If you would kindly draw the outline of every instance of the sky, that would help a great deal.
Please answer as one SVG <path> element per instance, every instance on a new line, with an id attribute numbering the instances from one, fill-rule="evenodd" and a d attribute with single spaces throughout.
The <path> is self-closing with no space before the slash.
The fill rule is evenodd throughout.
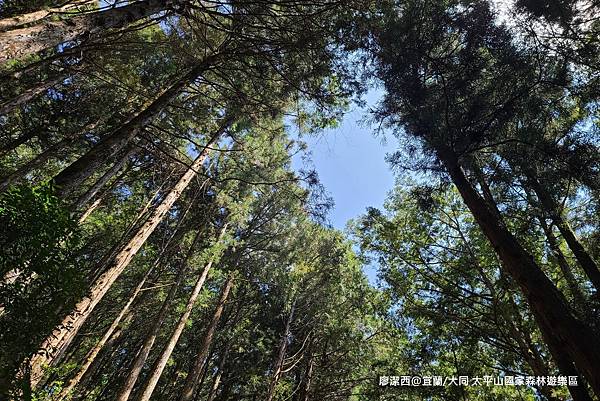
<path id="1" fill-rule="evenodd" d="M 396 150 L 397 140 L 391 135 L 385 135 L 385 141 L 374 135 L 374 129 L 362 121 L 368 114 L 368 108 L 376 103 L 379 95 L 375 92 L 370 92 L 366 97 L 367 104 L 363 109 L 355 106 L 345 116 L 338 128 L 329 129 L 315 137 L 302 137 L 308 145 L 311 161 L 304 165 L 300 158 L 293 159 L 294 168 L 312 168 L 317 171 L 321 183 L 336 204 L 329 214 L 329 222 L 335 229 L 344 230 L 348 221 L 365 213 L 367 207 L 382 207 L 388 192 L 394 187 L 394 175 L 385 160 L 386 154 Z M 377 282 L 377 269 L 375 265 L 366 265 L 363 269 L 368 279 L 374 286 Z"/>
<path id="2" fill-rule="evenodd" d="M 378 98 L 378 92 L 370 92 L 366 97 L 367 105 L 363 108 L 354 105 L 345 116 L 339 127 L 327 130 L 314 137 L 302 137 L 308 145 L 312 162 L 306 165 L 298 158 L 293 161 L 296 168 L 311 167 L 317 171 L 320 181 L 336 204 L 329 215 L 329 221 L 335 228 L 343 230 L 349 220 L 355 218 L 364 213 L 368 206 L 381 207 L 388 192 L 392 189 L 394 178 L 391 169 L 385 161 L 386 154 L 395 151 L 397 142 L 393 136 L 387 134 L 384 139 L 374 135 L 374 129 L 362 121 L 368 114 L 368 108 L 376 103 Z"/>

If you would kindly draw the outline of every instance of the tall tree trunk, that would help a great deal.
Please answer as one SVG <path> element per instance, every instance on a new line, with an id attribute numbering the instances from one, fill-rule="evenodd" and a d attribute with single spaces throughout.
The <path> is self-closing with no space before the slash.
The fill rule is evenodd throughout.
<path id="1" fill-rule="evenodd" d="M 0 105 L 0 115 L 4 115 L 10 113 L 19 106 L 30 101 L 42 93 L 64 80 L 70 74 L 60 74 L 59 76 L 48 79 L 47 80 L 38 82 L 33 86 L 9 100 L 1 104 Z"/>
<path id="2" fill-rule="evenodd" d="M 197 355 L 193 366 L 187 377 L 181 394 L 180 401 L 190 401 L 192 400 L 197 387 L 198 381 L 202 372 L 202 369 L 206 361 L 213 338 L 227 299 L 235 278 L 235 273 L 233 270 L 229 275 L 227 280 L 222 290 L 221 295 L 207 331 L 204 337 L 202 345 Z"/>
<path id="3" fill-rule="evenodd" d="M 112 336 L 119 326 L 122 320 L 128 312 L 131 306 L 143 288 L 147 280 L 154 270 L 157 264 L 153 264 L 146 272 L 136 287 L 131 294 L 127 302 L 123 307 L 120 312 L 109 327 L 101 339 L 88 353 L 85 357 L 83 362 L 77 373 L 67 384 L 62 390 L 59 398 L 65 397 L 77 386 L 88 370 L 102 349 Z"/>
<path id="4" fill-rule="evenodd" d="M 554 285 L 544 274 L 531 255 L 527 252 L 493 212 L 487 207 L 485 202 L 467 179 L 454 152 L 445 146 L 437 144 L 436 153 L 445 166 L 464 201 L 511 276 L 519 286 L 529 305 L 545 340 L 554 355 L 560 355 L 569 360 L 574 362 L 578 370 L 582 372 L 596 393 L 600 395 L 600 351 L 597 334 L 573 315 L 562 295 Z"/>
<path id="5" fill-rule="evenodd" d="M 213 258 L 205 266 L 197 280 L 186 305 L 184 312 L 180 317 L 170 337 L 157 360 L 148 378 L 141 394 L 137 399 L 139 401 L 148 401 L 151 397 L 156 386 L 180 337 L 184 330 L 187 322 L 192 312 L 195 303 L 199 295 L 205 281 L 213 265 Z M 221 240 L 226 230 L 226 224 L 217 238 L 217 243 Z"/>
<path id="6" fill-rule="evenodd" d="M 307 362 L 304 375 L 302 381 L 300 390 L 298 398 L 298 401 L 309 401 L 310 395 L 310 389 L 312 384 L 312 380 L 314 367 L 314 358 L 312 350 L 313 348 L 313 340 L 311 337 L 309 344 L 307 359 Z"/>
<path id="7" fill-rule="evenodd" d="M 581 243 L 567 221 L 564 218 L 559 206 L 553 198 L 533 175 L 531 172 L 527 172 L 528 182 L 536 194 L 541 204 L 560 232 L 580 265 L 597 291 L 600 291 L 600 270 L 597 264 Z"/>
<path id="8" fill-rule="evenodd" d="M 79 210 L 89 202 L 121 169 L 132 155 L 136 153 L 137 149 L 134 145 L 120 157 L 87 191 L 80 196 L 72 206 L 72 210 Z"/>
<path id="9" fill-rule="evenodd" d="M 288 343 L 291 327 L 294 318 L 295 308 L 295 298 L 291 306 L 290 311 L 288 315 L 283 333 L 280 342 L 277 357 L 275 361 L 273 373 L 265 401 L 272 401 L 275 393 L 275 389 L 280 379 Z"/>
<path id="10" fill-rule="evenodd" d="M 143 0 L 120 7 L 112 7 L 104 10 L 78 15 L 61 21 L 44 21 L 29 27 L 0 32 L 0 66 L 10 60 L 35 54 L 41 51 L 55 47 L 62 43 L 76 40 L 101 33 L 108 29 L 125 27 L 135 22 L 167 9 L 172 3 L 168 0 Z"/>
<path id="11" fill-rule="evenodd" d="M 65 138 L 42 152 L 33 159 L 22 166 L 12 173 L 0 180 L 0 192 L 4 191 L 12 184 L 17 182 L 25 177 L 31 171 L 44 165 L 47 161 L 55 156 L 67 145 L 73 141 L 73 138 Z"/>
<path id="12" fill-rule="evenodd" d="M 216 374 L 208 396 L 207 401 L 212 401 L 215 399 L 221 380 L 225 366 L 226 365 L 228 356 L 231 349 L 231 338 L 225 345 L 225 347 L 220 359 Z"/>
<path id="13" fill-rule="evenodd" d="M 562 252 L 556 238 L 552 232 L 552 228 L 548 226 L 543 218 L 539 218 L 540 224 L 545 234 L 549 248 L 554 258 L 555 259 L 572 295 L 575 302 L 579 307 L 579 309 L 585 308 L 586 303 L 586 299 L 576 279 L 573 274 L 571 267 Z"/>
<path id="14" fill-rule="evenodd" d="M 550 372 L 546 363 L 540 354 L 527 329 L 524 327 L 523 320 L 513 296 L 509 292 L 508 297 L 508 301 L 513 310 L 512 314 L 503 312 L 505 323 L 508 327 L 510 333 L 516 341 L 521 354 L 531 369 L 532 373 L 536 376 L 548 376 Z M 548 401 L 559 401 L 553 394 L 550 387 L 544 386 L 539 386 L 538 391 L 545 396 Z M 573 401 L 592 401 L 584 388 L 583 392 L 572 392 Z M 572 366 L 570 370 L 565 370 L 568 365 L 562 366 L 558 364 L 560 373 L 566 376 L 570 376 L 577 375 L 571 362 L 567 361 Z M 556 358 L 553 357 L 557 363 Z"/>
<path id="15" fill-rule="evenodd" d="M 66 4 L 59 7 L 34 11 L 5 18 L 0 19 L 0 31 L 7 31 L 24 25 L 33 23 L 49 17 L 54 14 L 61 14 L 73 12 L 81 7 L 95 3 L 97 0 L 83 0 L 79 1 L 70 1 Z"/>
<path id="16" fill-rule="evenodd" d="M 53 181 L 56 185 L 60 196 L 65 197 L 86 179 L 103 165 L 107 159 L 124 147 L 138 134 L 163 110 L 179 95 L 182 90 L 190 84 L 199 76 L 216 62 L 221 55 L 217 53 L 207 57 L 164 91 L 142 111 L 123 125 L 101 140 L 90 150 L 54 177 Z"/>
<path id="17" fill-rule="evenodd" d="M 34 387 L 42 377 L 42 366 L 46 364 L 52 365 L 57 355 L 64 351 L 93 310 L 127 266 L 173 205 L 187 187 L 191 181 L 202 168 L 203 163 L 208 154 L 210 145 L 216 142 L 229 125 L 229 119 L 221 127 L 211 138 L 190 167 L 153 211 L 145 223 L 138 229 L 136 233 L 121 249 L 116 255 L 112 263 L 98 278 L 91 287 L 88 295 L 78 302 L 73 311 L 63 319 L 61 323 L 41 344 L 40 351 L 31 359 L 32 373 L 32 383 Z"/>
<path id="18" fill-rule="evenodd" d="M 159 333 L 175 295 L 184 278 L 187 267 L 187 260 L 192 253 L 200 233 L 198 232 L 188 252 L 188 256 L 182 262 L 179 270 L 177 279 L 170 289 L 167 296 L 163 302 L 160 311 L 154 319 L 151 327 L 139 351 L 133 361 L 123 384 L 116 397 L 116 401 L 127 401 L 134 387 Z"/>
<path id="19" fill-rule="evenodd" d="M 116 187 L 118 186 L 121 181 L 126 175 L 130 171 L 126 167 L 115 179 L 111 185 L 105 186 L 100 192 L 97 196 L 95 200 L 90 204 L 80 216 L 78 220 L 78 224 L 82 224 L 91 214 L 102 202 L 105 196 Z"/>

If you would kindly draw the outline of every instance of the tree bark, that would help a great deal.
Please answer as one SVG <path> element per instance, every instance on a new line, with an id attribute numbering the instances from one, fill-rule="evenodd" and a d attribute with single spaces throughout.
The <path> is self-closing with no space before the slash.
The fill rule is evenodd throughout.
<path id="1" fill-rule="evenodd" d="M 524 249 L 493 212 L 487 207 L 485 202 L 467 179 L 454 152 L 439 143 L 436 147 L 436 153 L 444 165 L 470 211 L 502 261 L 505 268 L 519 286 L 529 305 L 545 340 L 554 355 L 560 355 L 569 360 L 574 362 L 578 370 L 582 372 L 596 393 L 600 394 L 600 350 L 596 333 L 573 315 L 562 295 L 554 285 L 544 274 L 531 255 Z"/>
<path id="2" fill-rule="evenodd" d="M 53 181 L 57 188 L 59 196 L 65 197 L 86 179 L 96 171 L 115 153 L 122 149 L 154 119 L 173 100 L 178 96 L 180 92 L 217 61 L 221 54 L 214 54 L 205 58 L 202 62 L 195 66 L 177 81 L 164 91 L 142 111 L 123 125 L 101 140 L 90 150 L 54 177 Z"/>
<path id="3" fill-rule="evenodd" d="M 98 278 L 91 287 L 88 295 L 78 302 L 73 311 L 62 320 L 61 324 L 41 343 L 40 350 L 31 360 L 32 371 L 32 384 L 35 386 L 43 376 L 42 369 L 43 364 L 52 365 L 57 355 L 64 351 L 93 310 L 127 266 L 170 209 L 202 167 L 203 163 L 209 153 L 209 146 L 216 142 L 231 122 L 227 120 L 211 138 L 190 167 L 154 210 L 144 224 L 138 229 L 136 233 L 118 252 L 109 266 Z"/>
<path id="4" fill-rule="evenodd" d="M 600 270 L 597 264 L 581 243 L 567 221 L 564 219 L 556 202 L 535 177 L 528 171 L 528 182 L 536 194 L 541 204 L 552 220 L 562 235 L 580 265 L 597 291 L 600 291 Z"/>
<path id="5" fill-rule="evenodd" d="M 213 265 L 212 258 L 205 266 L 197 280 L 186 305 L 184 312 L 180 317 L 170 337 L 155 364 L 148 378 L 141 394 L 137 399 L 139 401 L 148 401 L 151 397 L 156 386 L 180 337 L 184 330 L 187 322 L 192 312 L 195 303 L 199 295 L 205 281 Z M 226 230 L 225 226 L 218 237 L 217 242 L 221 240 Z"/>
<path id="6" fill-rule="evenodd" d="M 134 359 L 124 382 L 116 398 L 117 401 L 127 401 L 134 387 L 159 333 L 162 326 L 167 315 L 167 312 L 178 289 L 184 279 L 187 266 L 187 260 L 192 253 L 200 233 L 198 231 L 188 253 L 188 255 L 181 264 L 176 282 L 171 287 L 166 298 L 163 302 L 161 308 L 154 321 L 139 351 Z"/>
<path id="7" fill-rule="evenodd" d="M 80 39 L 95 35 L 112 28 L 123 28 L 137 21 L 167 9 L 172 2 L 168 0 L 142 0 L 121 7 L 117 7 L 79 15 L 61 21 L 44 21 L 29 27 L 0 32 L 0 66 L 10 60 L 35 54 L 43 50 L 49 49 L 66 42 Z"/>
<path id="8" fill-rule="evenodd" d="M 99 354 L 101 350 L 112 336 L 119 326 L 122 320 L 128 312 L 131 306 L 135 300 L 153 271 L 156 265 L 152 265 L 147 271 L 131 294 L 128 301 L 123 307 L 120 312 L 109 327 L 99 342 L 89 351 L 77 373 L 67 384 L 61 391 L 59 398 L 65 397 L 77 386 Z"/>
<path id="9" fill-rule="evenodd" d="M 80 1 L 70 1 L 66 4 L 60 7 L 34 11 L 27 13 L 17 15 L 6 18 L 0 19 L 0 31 L 7 31 L 27 24 L 31 24 L 46 18 L 54 14 L 61 14 L 73 12 L 73 9 L 94 3 L 96 0 L 84 0 Z"/>
<path id="10" fill-rule="evenodd" d="M 539 221 L 544 232 L 551 252 L 558 265 L 561 272 L 566 282 L 575 302 L 581 309 L 585 308 L 586 303 L 586 299 L 573 274 L 571 267 L 562 252 L 556 238 L 552 232 L 552 228 L 548 226 L 543 218 L 540 218 Z"/>
<path id="11" fill-rule="evenodd" d="M 92 185 L 86 192 L 82 194 L 72 206 L 72 210 L 78 210 L 85 206 L 121 169 L 132 155 L 136 153 L 137 149 L 134 145 L 127 151 Z"/>
<path id="12" fill-rule="evenodd" d="M 285 326 L 284 331 L 281 338 L 276 361 L 275 361 L 273 373 L 265 401 L 272 401 L 275 393 L 275 389 L 280 378 L 284 360 L 287 349 L 287 345 L 290 333 L 291 327 L 292 322 L 294 318 L 295 308 L 295 298 L 291 306 Z"/>
<path id="13" fill-rule="evenodd" d="M 222 290 L 221 295 L 200 349 L 196 357 L 192 369 L 186 378 L 185 384 L 179 401 L 191 401 L 196 390 L 198 381 L 202 372 L 202 368 L 205 364 L 212 341 L 215 332 L 224 308 L 227 299 L 235 278 L 235 273 L 233 270 L 229 275 L 227 280 Z"/>

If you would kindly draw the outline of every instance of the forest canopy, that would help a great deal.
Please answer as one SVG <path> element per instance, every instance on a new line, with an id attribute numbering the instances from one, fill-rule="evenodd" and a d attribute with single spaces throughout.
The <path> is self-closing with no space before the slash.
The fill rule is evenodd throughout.
<path id="1" fill-rule="evenodd" d="M 0 17 L 0 400 L 353 401 L 381 400 L 464 401 L 471 400 L 600 400 L 600 3 L 594 0 L 228 0 L 1 0 Z M 382 99 L 365 113 L 373 132 L 396 137 L 400 146 L 386 158 L 397 179 L 382 208 L 369 207 L 342 231 L 329 226 L 328 215 L 334 205 L 316 171 L 297 167 L 296 157 L 311 157 L 306 138 L 329 135 L 353 105 L 363 106 L 365 94 L 376 88 Z M 365 274 L 375 268 L 376 279 Z"/>

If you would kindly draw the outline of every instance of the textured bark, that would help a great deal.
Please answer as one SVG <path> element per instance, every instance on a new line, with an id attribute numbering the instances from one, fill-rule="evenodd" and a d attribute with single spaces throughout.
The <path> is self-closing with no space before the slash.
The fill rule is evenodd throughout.
<path id="1" fill-rule="evenodd" d="M 57 188 L 59 196 L 65 197 L 79 185 L 102 166 L 111 156 L 126 146 L 139 133 L 180 94 L 180 92 L 217 61 L 219 54 L 215 54 L 206 58 L 164 91 L 142 111 L 103 139 L 85 154 L 54 177 L 53 181 Z"/>
<path id="2" fill-rule="evenodd" d="M 560 210 L 559 206 L 553 198 L 533 175 L 532 173 L 528 173 L 528 182 L 536 194 L 541 204 L 552 220 L 562 235 L 580 265 L 597 291 L 600 291 L 600 270 L 597 264 L 581 243 L 567 221 L 564 218 Z"/>
<path id="3" fill-rule="evenodd" d="M 575 317 L 567 305 L 565 299 L 555 286 L 544 274 L 531 255 L 524 249 L 493 212 L 487 207 L 485 202 L 467 179 L 454 152 L 442 145 L 438 145 L 436 151 L 470 211 L 502 261 L 505 268 L 519 286 L 532 311 L 543 336 L 553 355 L 559 355 L 574 363 L 577 368 L 586 378 L 596 393 L 600 394 L 600 349 L 597 335 L 586 325 Z"/>
<path id="4" fill-rule="evenodd" d="M 25 25 L 34 23 L 56 14 L 72 13 L 79 8 L 87 5 L 95 3 L 96 0 L 83 0 L 81 1 L 70 1 L 66 4 L 60 7 L 34 11 L 1 19 L 0 20 L 0 31 L 7 31 Z"/>
<path id="5" fill-rule="evenodd" d="M 123 384 L 116 398 L 117 401 L 127 401 L 131 393 L 154 344 L 166 317 L 167 313 L 176 293 L 184 278 L 187 265 L 187 257 L 186 260 L 181 264 L 177 278 L 176 283 L 172 284 L 167 296 L 163 302 L 158 314 L 153 320 L 154 322 L 149 330 L 139 351 L 133 361 Z M 198 232 L 188 254 L 192 253 L 195 243 L 199 236 Z"/>
<path id="6" fill-rule="evenodd" d="M 280 379 L 284 360 L 287 349 L 287 344 L 291 329 L 291 325 L 293 321 L 294 317 L 295 309 L 295 299 L 291 306 L 290 311 L 286 320 L 284 331 L 281 338 L 277 356 L 276 360 L 275 360 L 273 373 L 265 401 L 272 401 L 275 393 L 275 389 Z"/>
<path id="7" fill-rule="evenodd" d="M 125 27 L 137 21 L 150 16 L 166 9 L 170 6 L 171 2 L 167 0 L 142 0 L 128 5 L 74 16 L 70 18 L 58 21 L 46 21 L 27 27 L 0 32 L 0 65 L 10 60 L 35 54 L 41 51 L 55 47 L 64 42 L 73 41 L 99 34 L 108 29 Z"/>
<path id="8" fill-rule="evenodd" d="M 180 317 L 170 337 L 157 360 L 147 380 L 143 390 L 137 400 L 140 401 L 146 401 L 150 399 L 157 384 L 179 339 L 185 328 L 187 322 L 192 312 L 195 303 L 199 295 L 205 281 L 213 265 L 212 258 L 205 266 L 197 280 L 186 305 L 184 312 Z M 222 230 L 217 240 L 220 241 L 225 233 L 226 225 Z"/>
<path id="9" fill-rule="evenodd" d="M 127 302 L 123 307 L 120 312 L 109 327 L 99 342 L 89 351 L 77 373 L 66 385 L 61 392 L 59 398 L 67 396 L 80 382 L 100 352 L 119 327 L 120 323 L 128 312 L 131 306 L 141 291 L 156 266 L 152 265 L 147 271 L 131 294 Z"/>
<path id="10" fill-rule="evenodd" d="M 180 401 L 190 401 L 193 399 L 202 370 L 207 358 L 212 341 L 227 299 L 235 278 L 235 273 L 231 272 L 222 290 L 221 295 L 207 331 L 204 337 L 203 342 L 199 351 L 195 358 L 193 366 L 187 377 L 181 394 Z"/>
<path id="11" fill-rule="evenodd" d="M 218 139 L 227 127 L 228 123 L 215 133 L 193 163 L 155 209 L 131 239 L 122 247 L 106 270 L 101 274 L 91 287 L 88 295 L 78 302 L 73 311 L 62 320 L 61 324 L 41 343 L 40 350 L 31 360 L 32 372 L 32 385 L 36 385 L 43 376 L 42 365 L 47 364 L 52 365 L 56 357 L 66 349 L 85 321 L 113 284 L 129 264 L 132 259 L 187 187 L 198 171 L 202 169 L 202 165 L 209 151 L 208 147 Z"/>
<path id="12" fill-rule="evenodd" d="M 72 206 L 72 210 L 78 210 L 85 206 L 121 169 L 129 159 L 138 149 L 134 146 L 133 146 L 120 157 L 86 192 L 82 194 Z"/>

